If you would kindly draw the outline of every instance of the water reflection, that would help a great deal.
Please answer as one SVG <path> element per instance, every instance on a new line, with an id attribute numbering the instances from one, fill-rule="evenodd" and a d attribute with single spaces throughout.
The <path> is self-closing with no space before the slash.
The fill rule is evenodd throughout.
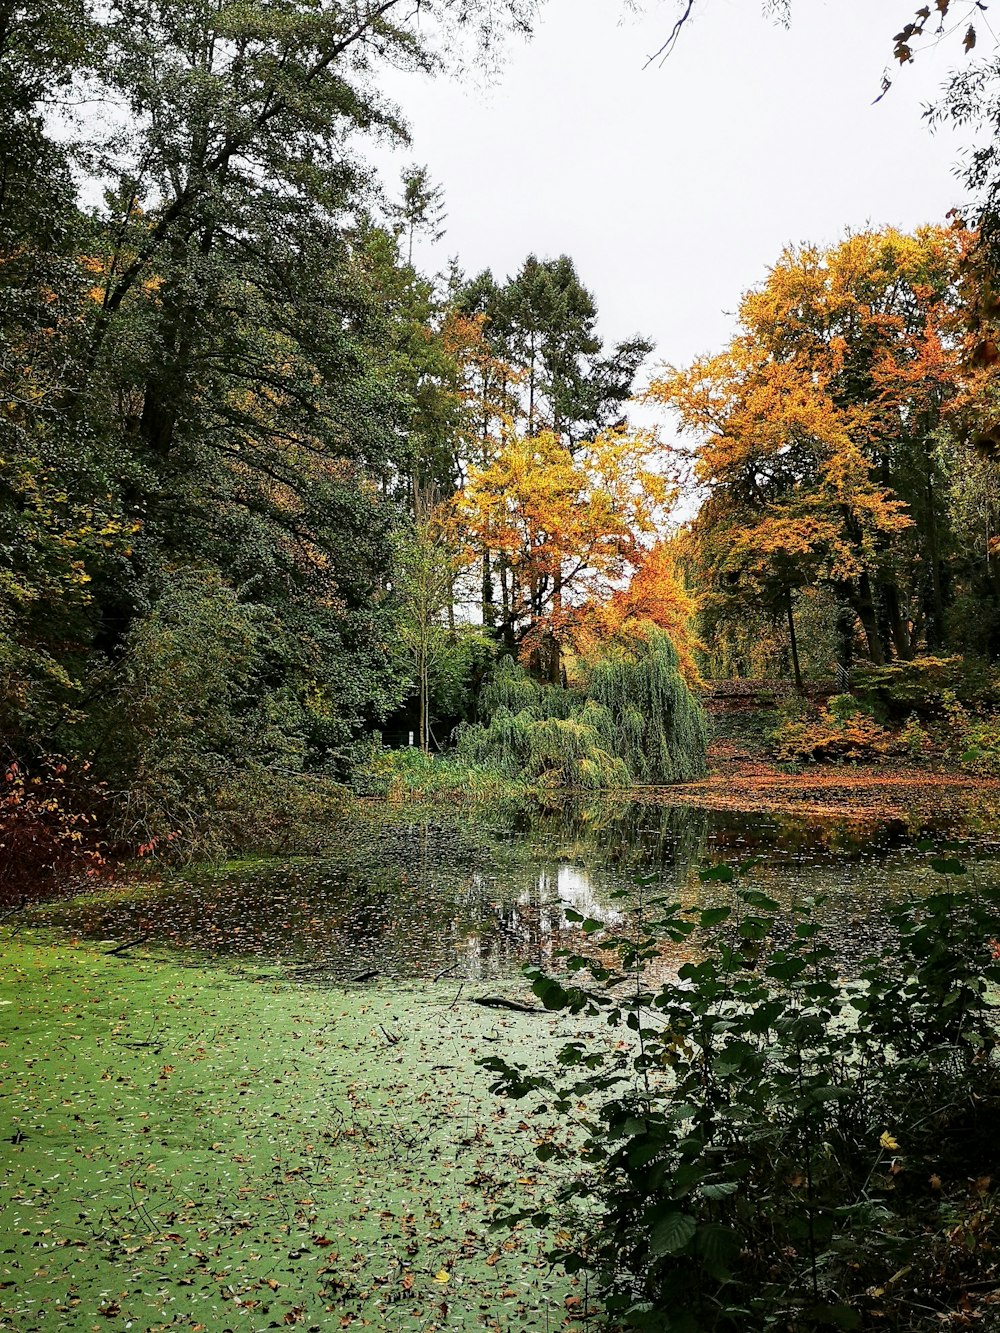
<path id="1" fill-rule="evenodd" d="M 343 981 L 370 975 L 481 978 L 512 975 L 526 962 L 543 961 L 576 938 L 566 916 L 567 909 L 617 928 L 627 919 L 630 899 L 613 896 L 634 888 L 637 873 L 657 876 L 657 892 L 669 892 L 690 907 L 718 904 L 730 891 L 725 885 L 702 883 L 697 871 L 705 862 L 757 860 L 751 880 L 787 905 L 804 894 L 826 894 L 825 915 L 846 956 L 865 951 L 879 934 L 886 897 L 939 885 L 925 853 L 914 848 L 915 836 L 929 832 L 940 838 L 949 830 L 909 826 L 904 822 L 863 823 L 616 802 L 530 812 L 522 810 L 430 819 L 380 812 L 335 829 L 330 854 L 315 859 L 173 874 L 160 883 L 128 887 L 115 895 L 35 908 L 31 922 L 117 942 L 145 936 L 149 945 L 169 946 L 193 956 L 279 965 L 304 979 Z M 975 860 L 987 859 L 994 848 L 978 833 L 967 853 Z"/>

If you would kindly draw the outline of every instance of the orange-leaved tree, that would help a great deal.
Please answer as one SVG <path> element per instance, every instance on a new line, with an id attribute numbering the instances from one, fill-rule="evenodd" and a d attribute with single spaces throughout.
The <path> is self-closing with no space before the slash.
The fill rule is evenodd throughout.
<path id="1" fill-rule="evenodd" d="M 495 457 L 483 466 L 469 469 L 465 488 L 453 500 L 453 516 L 472 555 L 487 550 L 497 558 L 501 595 L 501 631 L 507 644 L 550 680 L 560 678 L 561 652 L 586 603 L 607 600 L 629 573 L 640 565 L 671 494 L 670 482 L 657 466 L 659 447 L 654 433 L 617 428 L 602 432 L 573 454 L 553 431 L 526 438 L 512 435 L 503 441 Z"/>
<path id="2" fill-rule="evenodd" d="M 944 610 L 943 565 L 948 549 L 947 466 L 938 438 L 960 380 L 960 339 L 956 332 L 958 266 L 965 241 L 954 229 L 925 228 L 910 236 L 892 230 L 852 235 L 830 250 L 807 247 L 785 251 L 762 287 L 747 294 L 740 305 L 740 330 L 723 353 L 662 375 L 651 387 L 649 397 L 676 410 L 682 431 L 696 442 L 688 454 L 705 499 L 694 525 L 699 565 L 715 610 L 723 617 L 743 614 L 750 605 L 787 620 L 794 654 L 794 602 L 799 589 L 824 585 L 849 614 L 847 639 L 859 623 L 872 661 L 911 656 L 921 641 L 939 641 Z"/>
<path id="3" fill-rule="evenodd" d="M 702 684 L 695 654 L 700 645 L 693 631 L 699 601 L 686 584 L 682 548 L 687 534 L 679 534 L 658 541 L 646 552 L 627 585 L 614 591 L 609 598 L 588 603 L 582 608 L 574 634 L 574 646 L 584 659 L 598 657 L 608 642 L 644 639 L 652 627 L 665 631 L 676 650 L 681 671 L 690 686 Z"/>

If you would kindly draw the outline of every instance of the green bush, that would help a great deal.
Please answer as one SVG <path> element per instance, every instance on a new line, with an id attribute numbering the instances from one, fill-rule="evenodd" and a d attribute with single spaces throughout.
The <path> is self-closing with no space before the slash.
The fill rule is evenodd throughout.
<path id="1" fill-rule="evenodd" d="M 534 990 L 547 1009 L 586 1013 L 632 1032 L 629 1041 L 577 1040 L 563 1047 L 563 1076 L 554 1079 L 494 1057 L 483 1064 L 496 1075 L 494 1090 L 556 1109 L 583 1134 L 584 1174 L 571 1176 L 552 1206 L 565 1240 L 549 1257 L 596 1280 L 608 1329 L 670 1333 L 813 1333 L 833 1329 L 932 1330 L 947 1326 L 987 1326 L 1000 1269 L 1000 1201 L 992 1178 L 1000 1097 L 997 1012 L 1000 895 L 958 888 L 964 867 L 947 856 L 933 859 L 945 889 L 886 911 L 891 937 L 850 982 L 826 941 L 811 899 L 789 916 L 760 891 L 739 889 L 732 906 L 690 911 L 660 902 L 656 922 L 624 937 L 604 938 L 600 923 L 567 914 L 601 942 L 600 955 L 567 957 L 568 977 L 531 972 Z M 675 980 L 652 986 L 647 970 L 665 941 L 684 945 L 688 958 Z M 575 1157 L 569 1134 L 546 1137 L 536 1149 L 539 1158 Z M 501 1221 L 552 1221 L 536 1207 Z M 705 879 L 733 880 L 733 871 L 719 866 L 702 872 Z"/>
<path id="2" fill-rule="evenodd" d="M 103 709 L 94 709 L 93 748 L 97 765 L 118 792 L 117 833 L 126 845 L 152 847 L 176 857 L 222 857 L 236 850 L 284 850 L 315 846 L 323 824 L 344 807 L 345 790 L 324 776 L 304 773 L 306 713 L 294 697 L 273 686 L 276 627 L 268 607 L 243 601 L 215 572 L 184 568 L 171 574 L 151 611 L 131 630 Z"/>
<path id="3" fill-rule="evenodd" d="M 858 698 L 882 709 L 887 718 L 901 720 L 914 714 L 921 718 L 936 717 L 942 712 L 942 698 L 948 691 L 963 704 L 981 704 L 1000 703 L 1000 683 L 995 672 L 983 660 L 954 656 L 946 658 L 925 657 L 907 661 L 895 661 L 882 666 L 857 667 L 852 673 L 852 690 Z"/>
<path id="4" fill-rule="evenodd" d="M 575 717 L 559 716 L 567 692 L 555 687 L 544 687 L 546 699 L 536 707 L 513 712 L 508 707 L 498 707 L 487 724 L 467 726 L 459 730 L 457 756 L 473 767 L 491 769 L 512 780 L 522 780 L 542 786 L 586 789 L 625 788 L 631 784 L 627 767 L 605 749 L 601 735 L 595 727 L 593 710 L 584 705 Z M 547 715 L 546 706 L 550 702 L 554 711 Z"/>
<path id="5" fill-rule="evenodd" d="M 593 667 L 588 678 L 588 697 L 604 710 L 595 726 L 609 751 L 623 759 L 634 783 L 655 785 L 688 780 L 702 775 L 706 770 L 707 724 L 702 708 L 688 688 L 680 672 L 677 654 L 668 637 L 662 633 L 650 633 L 636 645 L 607 656 Z"/>
<path id="6" fill-rule="evenodd" d="M 991 777 L 1000 777 L 1000 713 L 992 712 L 978 717 L 963 716 L 959 724 L 956 748 L 960 751 L 959 758 L 962 767 L 969 771 Z"/>
<path id="7" fill-rule="evenodd" d="M 356 767 L 351 787 L 360 796 L 399 800 L 418 798 L 510 796 L 515 785 L 509 777 L 495 768 L 471 763 L 457 754 L 427 754 L 415 746 L 396 749 L 384 749 L 377 744 Z"/>

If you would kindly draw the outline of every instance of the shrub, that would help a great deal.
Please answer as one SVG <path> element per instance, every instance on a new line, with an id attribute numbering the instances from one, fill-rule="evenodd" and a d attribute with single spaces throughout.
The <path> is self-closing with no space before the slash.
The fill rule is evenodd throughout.
<path id="1" fill-rule="evenodd" d="M 977 717 L 971 717 L 963 713 L 956 720 L 954 747 L 962 767 L 969 771 L 991 777 L 1000 777 L 1000 713 L 993 712 Z"/>
<path id="2" fill-rule="evenodd" d="M 543 688 L 547 699 L 535 708 L 512 712 L 508 707 L 499 707 L 486 726 L 476 725 L 459 728 L 457 756 L 472 767 L 490 769 L 512 780 L 525 780 L 548 788 L 557 787 L 591 789 L 627 787 L 631 781 L 625 764 L 608 752 L 594 723 L 595 711 L 589 706 L 581 707 L 576 717 L 558 716 L 566 701 L 561 697 L 569 692 L 551 686 Z M 550 702 L 553 712 L 546 712 Z"/>
<path id="3" fill-rule="evenodd" d="M 537 682 L 515 663 L 502 663 L 483 692 L 480 711 L 484 722 L 458 729 L 458 756 L 471 765 L 487 767 L 514 779 L 520 776 L 546 787 L 595 789 L 666 783 L 693 778 L 704 772 L 707 744 L 705 715 L 681 676 L 677 655 L 666 634 L 651 628 L 647 635 L 615 650 L 588 668 L 586 689 L 567 689 Z"/>
<path id="4" fill-rule="evenodd" d="M 880 707 L 888 718 L 900 720 L 914 714 L 921 718 L 935 717 L 941 714 L 943 696 L 950 691 L 961 703 L 1000 703 L 1000 683 L 992 669 L 982 660 L 953 656 L 947 658 L 925 657 L 907 661 L 895 661 L 885 665 L 856 668 L 852 674 L 852 688 L 856 696 L 874 706 Z"/>
<path id="5" fill-rule="evenodd" d="M 508 796 L 514 785 L 509 778 L 494 768 L 469 763 L 457 754 L 434 755 L 425 753 L 417 747 L 386 749 L 376 745 L 356 768 L 352 784 L 353 789 L 359 796 L 384 798 L 392 801 L 417 798 Z"/>
<path id="6" fill-rule="evenodd" d="M 793 762 L 814 762 L 857 761 L 875 758 L 904 751 L 907 743 L 875 719 L 868 708 L 850 695 L 839 695 L 830 699 L 827 706 L 817 714 L 792 716 L 783 720 L 770 736 L 777 758 Z"/>
<path id="7" fill-rule="evenodd" d="M 173 572 L 151 612 L 134 626 L 116 672 L 103 732 L 94 745 L 99 764 L 127 794 L 120 807 L 119 829 L 126 843 L 171 847 L 176 855 L 221 856 L 236 848 L 264 848 L 283 839 L 281 824 L 291 833 L 300 814 L 308 821 L 317 800 L 335 800 L 335 784 L 328 784 L 321 799 L 316 781 L 301 774 L 305 749 L 302 710 L 269 686 L 270 646 L 276 634 L 273 616 L 265 606 L 245 602 L 214 572 L 190 569 Z"/>
<path id="8" fill-rule="evenodd" d="M 634 783 L 658 784 L 689 780 L 702 775 L 706 769 L 707 727 L 704 712 L 684 681 L 674 647 L 665 633 L 650 631 L 645 638 L 598 661 L 588 675 L 589 698 L 605 709 L 599 728 L 608 750 L 623 759 Z"/>
<path id="9" fill-rule="evenodd" d="M 631 1041 L 573 1040 L 559 1054 L 564 1075 L 552 1078 L 494 1058 L 482 1063 L 496 1075 L 494 1090 L 516 1098 L 539 1097 L 545 1110 L 579 1122 L 586 1173 L 570 1177 L 554 1203 L 563 1242 L 549 1256 L 571 1271 L 587 1270 L 598 1282 L 608 1328 L 683 1333 L 813 1333 L 833 1329 L 925 1330 L 986 1320 L 999 1275 L 1000 1205 L 991 1174 L 1000 1097 L 996 987 L 1000 984 L 1000 896 L 956 889 L 963 866 L 945 857 L 933 863 L 946 878 L 946 890 L 889 910 L 892 939 L 846 983 L 809 899 L 789 917 L 760 891 L 738 889 L 733 906 L 688 911 L 661 903 L 656 926 L 604 941 L 598 957 L 567 957 L 569 973 L 590 978 L 584 986 L 534 970 L 532 987 L 548 1009 L 590 1014 L 632 1031 Z M 697 928 L 706 948 L 672 980 L 653 988 L 645 971 L 664 941 L 687 942 Z M 537 1156 L 572 1158 L 576 1150 L 558 1133 L 539 1142 Z M 552 1221 L 536 1208 L 501 1221 Z M 702 878 L 733 880 L 733 872 L 716 866 Z M 589 935 L 601 925 L 569 913 Z"/>
<path id="10" fill-rule="evenodd" d="M 80 879 L 104 872 L 109 864 L 108 832 L 113 803 L 105 787 L 95 779 L 88 763 L 49 756 L 28 766 L 12 758 L 3 771 L 3 785 L 0 789 L 0 902 L 8 903 L 25 896 L 36 896 L 61 888 L 72 888 Z"/>

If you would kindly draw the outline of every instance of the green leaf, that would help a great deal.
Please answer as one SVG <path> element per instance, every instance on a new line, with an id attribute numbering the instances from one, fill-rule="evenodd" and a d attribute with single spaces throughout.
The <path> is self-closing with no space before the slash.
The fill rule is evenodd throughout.
<path id="1" fill-rule="evenodd" d="M 743 890 L 740 894 L 741 899 L 750 906 L 758 910 L 768 912 L 776 912 L 780 910 L 780 904 L 772 898 L 758 890 Z"/>
<path id="2" fill-rule="evenodd" d="M 743 1068 L 757 1054 L 755 1048 L 746 1042 L 738 1041 L 730 1044 L 717 1056 L 713 1063 L 713 1069 L 718 1075 L 725 1076 L 736 1072 Z"/>
<path id="3" fill-rule="evenodd" d="M 718 1280 L 725 1281 L 729 1278 L 728 1265 L 740 1250 L 740 1244 L 738 1237 L 730 1228 L 720 1223 L 707 1223 L 698 1227 L 694 1245 L 696 1253 L 700 1255 L 707 1269 Z"/>
<path id="4" fill-rule="evenodd" d="M 713 1200 L 728 1197 L 736 1193 L 738 1186 L 737 1182 L 727 1181 L 722 1181 L 711 1184 L 707 1184 L 702 1187 L 702 1194 L 706 1199 Z"/>
<path id="5" fill-rule="evenodd" d="M 714 866 L 704 866 L 699 871 L 700 880 L 704 882 L 711 882 L 732 883 L 735 878 L 735 873 L 730 866 L 719 864 Z"/>
<path id="6" fill-rule="evenodd" d="M 946 874 L 963 875 L 968 872 L 966 866 L 961 862 L 954 858 L 932 858 L 931 863 L 932 868 L 937 872 L 941 874 Z"/>
<path id="7" fill-rule="evenodd" d="M 684 1248 L 696 1233 L 696 1223 L 694 1218 L 687 1214 L 678 1211 L 669 1213 L 656 1223 L 651 1232 L 649 1245 L 651 1253 L 658 1256 L 670 1253 L 676 1253 Z"/>
<path id="8" fill-rule="evenodd" d="M 701 913 L 699 924 L 702 929 L 713 927 L 728 919 L 732 912 L 732 908 L 728 906 L 706 909 Z"/>
<path id="9" fill-rule="evenodd" d="M 740 922 L 736 932 L 740 938 L 749 941 L 758 942 L 767 938 L 769 924 L 760 918 L 749 917 Z"/>

